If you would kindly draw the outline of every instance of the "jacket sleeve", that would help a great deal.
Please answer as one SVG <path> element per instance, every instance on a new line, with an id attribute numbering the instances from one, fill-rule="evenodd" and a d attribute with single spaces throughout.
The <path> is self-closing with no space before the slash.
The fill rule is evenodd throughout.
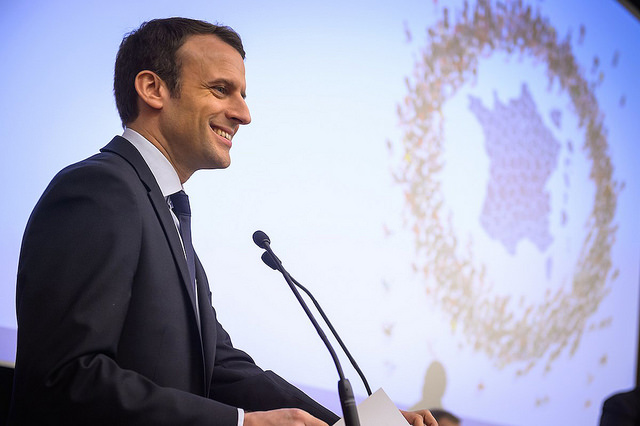
<path id="1" fill-rule="evenodd" d="M 338 421 L 339 417 L 294 386 L 270 370 L 264 371 L 255 365 L 250 356 L 244 352 L 233 347 L 230 336 L 216 320 L 218 329 L 217 334 L 216 362 L 213 373 L 212 398 L 216 400 L 240 407 L 248 411 L 263 411 L 281 408 L 299 408 L 322 420 L 331 425 Z"/>

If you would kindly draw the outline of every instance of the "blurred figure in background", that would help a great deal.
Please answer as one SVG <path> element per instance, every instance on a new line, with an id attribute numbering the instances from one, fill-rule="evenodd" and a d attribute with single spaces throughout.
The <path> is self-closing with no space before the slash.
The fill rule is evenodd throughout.
<path id="1" fill-rule="evenodd" d="M 438 423 L 439 426 L 461 426 L 461 419 L 449 412 L 443 409 L 435 408 L 430 410 L 432 414 Z"/>
<path id="2" fill-rule="evenodd" d="M 615 394 L 606 399 L 603 404 L 600 422 L 600 426 L 640 426 L 640 388 L 637 387 L 630 391 Z M 437 414 L 433 413 L 434 417 L 438 418 Z M 443 425 L 439 422 L 441 426 Z"/>

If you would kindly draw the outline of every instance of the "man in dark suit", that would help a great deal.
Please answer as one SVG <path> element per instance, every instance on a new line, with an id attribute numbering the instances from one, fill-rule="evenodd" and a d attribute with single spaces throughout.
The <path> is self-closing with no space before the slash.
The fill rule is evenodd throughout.
<path id="1" fill-rule="evenodd" d="M 251 120 L 245 99 L 244 52 L 239 36 L 229 28 L 179 17 L 148 22 L 124 38 L 116 60 L 114 86 L 117 106 L 125 129 L 122 137 L 115 137 L 99 154 L 64 169 L 51 182 L 34 209 L 26 228 L 19 263 L 17 293 L 18 344 L 10 425 L 321 425 L 332 424 L 339 418 L 275 374 L 258 368 L 247 354 L 233 347 L 228 334 L 217 321 L 205 272 L 191 248 L 190 235 L 175 194 L 182 194 L 182 185 L 198 169 L 228 168 L 233 135 Z M 414 425 L 435 424 L 429 413 L 405 413 Z"/>

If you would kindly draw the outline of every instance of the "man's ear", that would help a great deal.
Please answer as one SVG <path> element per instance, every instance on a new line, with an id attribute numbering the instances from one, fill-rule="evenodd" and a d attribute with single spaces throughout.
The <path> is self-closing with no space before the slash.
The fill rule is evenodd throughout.
<path id="1" fill-rule="evenodd" d="M 134 85 L 140 99 L 140 100 L 151 108 L 156 109 L 162 109 L 164 102 L 164 96 L 166 96 L 168 92 L 166 86 L 162 80 L 155 72 L 144 70 L 138 73 L 135 78 Z"/>

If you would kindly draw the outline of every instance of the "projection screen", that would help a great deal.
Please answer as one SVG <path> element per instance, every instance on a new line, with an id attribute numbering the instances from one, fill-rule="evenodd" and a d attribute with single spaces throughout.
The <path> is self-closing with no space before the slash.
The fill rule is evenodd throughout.
<path id="1" fill-rule="evenodd" d="M 196 1 L 83 2 L 63 1 L 4 2 L 0 7 L 0 48 L 3 55 L 0 130 L 5 151 L 0 169 L 5 183 L 0 265 L 0 362 L 13 364 L 16 346 L 15 281 L 21 239 L 29 214 L 48 182 L 62 167 L 92 155 L 122 130 L 112 96 L 113 61 L 122 36 L 153 17 L 184 16 L 230 25 L 241 34 L 246 48 L 247 98 L 253 121 L 235 136 L 230 169 L 198 172 L 184 185 L 192 201 L 194 244 L 208 274 L 219 319 L 232 336 L 235 345 L 249 352 L 261 367 L 274 370 L 338 412 L 337 377 L 332 360 L 280 275 L 264 266 L 250 235 L 263 229 L 291 274 L 315 294 L 375 389 L 382 387 L 400 408 L 445 408 L 464 419 L 464 425 L 597 424 L 603 399 L 636 386 L 640 261 L 640 147 L 636 140 L 640 132 L 640 58 L 637 54 L 640 22 L 616 1 L 524 1 L 520 2 L 401 0 L 392 2 Z M 367 394 L 345 357 L 340 359 L 360 401 Z"/>

